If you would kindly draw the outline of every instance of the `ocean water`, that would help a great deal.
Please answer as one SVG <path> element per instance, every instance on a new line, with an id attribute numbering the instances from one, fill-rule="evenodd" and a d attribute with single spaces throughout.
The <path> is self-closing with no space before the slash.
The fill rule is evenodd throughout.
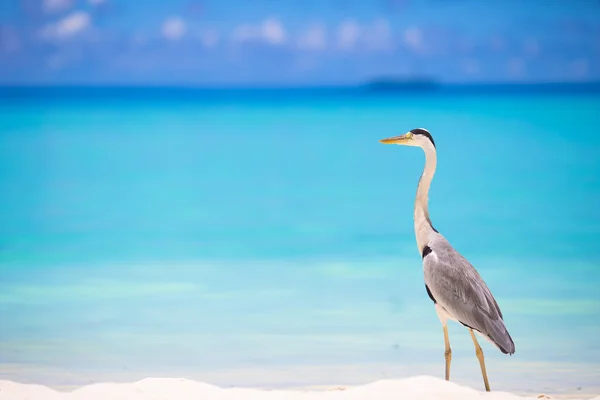
<path id="1" fill-rule="evenodd" d="M 478 270 L 498 300 L 517 352 L 507 357 L 481 338 L 493 391 L 600 393 L 600 93 L 464 92 L 384 95 L 310 91 L 220 91 L 200 94 L 148 89 L 133 95 L 123 90 L 96 90 L 94 96 L 83 90 L 56 97 L 41 91 L 7 91 L 0 101 L 0 379 L 39 383 L 62 389 L 100 381 L 129 381 L 149 376 L 182 376 L 224 386 L 293 387 L 365 383 L 377 379 L 426 374 L 444 377 L 444 344 L 441 326 L 424 288 L 421 261 L 413 234 L 413 199 L 424 161 L 421 149 L 381 145 L 377 140 L 422 126 L 430 130 L 438 148 L 438 167 L 429 197 L 432 223 Z M 452 380 L 483 390 L 477 359 L 467 330 L 456 324 L 449 326 L 453 353 Z"/>

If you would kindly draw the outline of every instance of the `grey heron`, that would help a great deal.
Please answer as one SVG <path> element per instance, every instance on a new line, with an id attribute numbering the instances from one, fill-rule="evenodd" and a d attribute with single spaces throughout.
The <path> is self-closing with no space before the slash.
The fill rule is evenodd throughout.
<path id="1" fill-rule="evenodd" d="M 474 331 L 481 335 L 499 349 L 502 353 L 512 355 L 515 351 L 515 345 L 504 323 L 502 313 L 489 288 L 474 267 L 460 254 L 449 243 L 432 225 L 428 210 L 428 193 L 436 168 L 437 161 L 435 141 L 426 129 L 416 128 L 405 134 L 380 140 L 381 143 L 421 147 L 425 154 L 425 166 L 418 184 L 414 208 L 414 226 L 418 250 L 422 258 L 426 291 L 433 302 L 439 319 L 442 325 L 445 345 L 445 379 L 449 381 L 451 357 L 452 352 L 449 340 L 447 324 L 448 320 L 457 321 L 468 329 L 474 344 L 486 391 L 490 391 L 483 352 L 475 336 Z"/>

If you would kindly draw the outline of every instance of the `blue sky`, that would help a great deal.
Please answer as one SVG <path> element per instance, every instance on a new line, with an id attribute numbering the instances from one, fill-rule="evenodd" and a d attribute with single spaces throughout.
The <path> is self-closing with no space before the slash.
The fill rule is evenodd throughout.
<path id="1" fill-rule="evenodd" d="M 563 81 L 600 81 L 600 1 L 595 0 L 304 0 L 24 0 L 3 0 L 0 5 L 0 83 L 74 84 L 287 85 L 356 83 L 380 75 L 429 75 L 448 82 Z"/>

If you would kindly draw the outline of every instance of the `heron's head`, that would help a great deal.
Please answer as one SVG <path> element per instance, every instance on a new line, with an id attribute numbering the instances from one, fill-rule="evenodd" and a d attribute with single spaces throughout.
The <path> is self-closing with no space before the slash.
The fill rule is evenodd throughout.
<path id="1" fill-rule="evenodd" d="M 402 135 L 387 138 L 380 140 L 381 143 L 388 144 L 393 144 L 411 146 L 417 146 L 426 149 L 431 146 L 435 147 L 435 143 L 430 133 L 426 129 L 420 128 L 416 128 Z"/>

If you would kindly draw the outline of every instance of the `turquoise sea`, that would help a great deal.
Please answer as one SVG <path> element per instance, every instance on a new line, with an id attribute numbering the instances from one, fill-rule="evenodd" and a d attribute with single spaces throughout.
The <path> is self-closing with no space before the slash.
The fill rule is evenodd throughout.
<path id="1" fill-rule="evenodd" d="M 444 377 L 444 344 L 441 326 L 423 285 L 422 267 L 413 232 L 413 202 L 424 159 L 421 149 L 381 145 L 377 140 L 418 127 L 430 129 L 438 148 L 438 168 L 429 197 L 432 223 L 477 268 L 498 300 L 517 350 L 510 358 L 482 339 L 492 390 L 600 395 L 600 92 L 540 91 L 451 91 L 380 94 L 338 90 L 227 90 L 93 89 L 3 89 L 0 105 L 0 379 L 44 384 L 61 389 L 102 381 L 130 381 L 149 376 L 181 376 L 223 386 L 296 387 L 361 384 L 378 379 L 427 374 Z M 456 324 L 449 326 L 453 353 L 452 380 L 483 390 L 479 367 L 468 331 Z"/>

